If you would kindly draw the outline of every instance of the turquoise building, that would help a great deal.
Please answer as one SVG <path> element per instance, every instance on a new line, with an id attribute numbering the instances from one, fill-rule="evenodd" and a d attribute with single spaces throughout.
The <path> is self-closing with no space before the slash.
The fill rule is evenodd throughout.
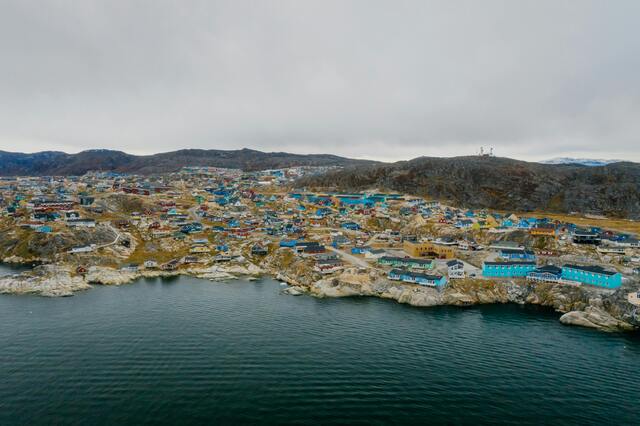
<path id="1" fill-rule="evenodd" d="M 378 259 L 378 264 L 382 265 L 391 266 L 395 268 L 404 267 L 415 269 L 433 269 L 435 265 L 434 259 L 419 259 L 396 257 L 388 256 L 384 256 Z"/>
<path id="2" fill-rule="evenodd" d="M 528 273 L 536 269 L 536 263 L 527 261 L 512 261 L 508 262 L 483 262 L 482 274 L 486 277 L 497 277 L 501 278 L 518 277 L 526 277 Z"/>
<path id="3" fill-rule="evenodd" d="M 607 288 L 616 288 L 621 286 L 622 282 L 622 277 L 620 273 L 606 270 L 599 266 L 585 266 L 569 264 L 564 264 L 562 270 L 562 279 Z"/>

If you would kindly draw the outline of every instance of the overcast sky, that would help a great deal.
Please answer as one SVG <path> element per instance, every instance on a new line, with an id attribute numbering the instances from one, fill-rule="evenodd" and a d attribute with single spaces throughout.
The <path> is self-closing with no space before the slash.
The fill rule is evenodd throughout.
<path id="1" fill-rule="evenodd" d="M 564 156 L 640 160 L 640 0 L 506 1 L 372 1 L 157 1 L 54 1 L 0 0 L 0 150 L 30 152 L 44 150 L 78 151 L 97 148 L 118 149 L 133 153 L 152 153 L 184 148 L 233 149 L 245 147 L 269 151 L 334 154 L 383 160 L 407 159 L 423 155 L 446 156 L 474 154 L 482 146 L 493 146 L 497 155 L 533 160 Z"/>

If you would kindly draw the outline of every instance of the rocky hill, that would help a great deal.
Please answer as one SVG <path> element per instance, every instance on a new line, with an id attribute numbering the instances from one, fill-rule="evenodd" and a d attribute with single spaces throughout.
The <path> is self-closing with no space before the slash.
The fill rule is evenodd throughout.
<path id="1" fill-rule="evenodd" d="M 576 165 L 533 163 L 504 158 L 474 156 L 470 157 L 438 158 L 422 157 L 409 161 L 350 168 L 320 176 L 302 179 L 296 185 L 300 187 L 334 188 L 344 190 L 384 189 L 424 196 L 450 202 L 455 205 L 472 208 L 489 208 L 513 211 L 525 211 L 540 210 L 563 213 L 574 212 L 598 214 L 640 219 L 640 163 L 623 162 L 595 167 Z"/>
<path id="2" fill-rule="evenodd" d="M 105 150 L 91 150 L 73 154 L 50 151 L 29 154 L 0 151 L 0 176 L 81 175 L 89 171 L 110 171 L 143 174 L 174 172 L 185 166 L 210 166 L 242 169 L 248 171 L 297 166 L 352 166 L 374 164 L 370 161 L 350 159 L 333 155 L 318 154 L 310 155 L 303 155 L 280 152 L 268 153 L 249 149 L 233 150 L 209 150 L 188 149 L 145 156 L 136 156 L 119 151 Z"/>

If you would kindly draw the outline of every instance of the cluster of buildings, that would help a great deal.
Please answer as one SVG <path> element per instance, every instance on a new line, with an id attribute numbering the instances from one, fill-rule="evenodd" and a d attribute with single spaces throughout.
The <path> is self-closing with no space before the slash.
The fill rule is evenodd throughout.
<path id="1" fill-rule="evenodd" d="M 78 177 L 0 178 L 0 217 L 20 229 L 55 236 L 108 226 L 124 237 L 113 243 L 129 247 L 135 238 L 133 253 L 126 251 L 128 258 L 116 259 L 124 270 L 131 271 L 144 268 L 172 270 L 188 264 L 237 261 L 250 258 L 255 262 L 274 253 L 286 253 L 307 263 L 314 272 L 323 275 L 337 274 L 347 268 L 383 272 L 389 280 L 439 288 L 456 279 L 523 279 L 532 283 L 547 282 L 590 285 L 610 289 L 622 285 L 621 268 L 640 264 L 638 239 L 633 235 L 594 227 L 582 227 L 549 219 L 458 208 L 443 205 L 436 201 L 394 193 L 354 193 L 291 191 L 290 186 L 299 176 L 327 172 L 328 168 L 301 167 L 246 173 L 240 170 L 209 167 L 185 167 L 176 173 L 153 176 L 124 175 L 115 173 L 91 173 Z M 86 267 L 86 255 L 101 250 L 102 245 L 89 244 L 80 247 L 70 246 L 65 249 L 82 268 Z M 562 256 L 570 252 L 580 253 L 583 261 L 563 261 Z M 615 259 L 616 265 L 602 266 L 603 255 Z M 552 248 L 537 248 L 539 241 L 549 241 Z M 517 233 L 521 240 L 510 238 Z M 153 254 L 160 252 L 176 256 Z"/>

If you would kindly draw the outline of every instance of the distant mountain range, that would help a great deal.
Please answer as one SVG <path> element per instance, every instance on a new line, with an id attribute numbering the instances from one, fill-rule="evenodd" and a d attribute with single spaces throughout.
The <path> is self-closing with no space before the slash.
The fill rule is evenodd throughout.
<path id="1" fill-rule="evenodd" d="M 247 171 L 299 166 L 345 166 L 370 165 L 375 163 L 367 160 L 358 160 L 323 154 L 303 155 L 280 152 L 268 153 L 249 149 L 233 150 L 214 150 L 186 149 L 176 151 L 144 156 L 138 156 L 111 150 L 89 150 L 74 154 L 52 151 L 48 151 L 29 154 L 0 151 L 0 176 L 82 175 L 89 171 L 109 171 L 139 174 L 148 174 L 174 172 L 185 166 L 209 166 L 241 169 Z"/>
<path id="2" fill-rule="evenodd" d="M 544 164 L 520 161 L 506 158 L 469 156 L 465 157 L 441 158 L 425 157 L 389 164 L 366 165 L 299 180 L 296 185 L 301 188 L 330 188 L 349 191 L 372 189 L 390 190 L 422 196 L 449 202 L 457 206 L 472 208 L 490 208 L 516 212 L 537 210 L 562 213 L 577 212 L 640 219 L 640 163 L 620 162 L 602 166 L 587 167 L 576 164 Z"/>
<path id="3" fill-rule="evenodd" d="M 592 167 L 597 166 L 602 166 L 619 162 L 622 162 L 622 160 L 591 159 L 580 158 L 561 157 L 550 159 L 550 160 L 541 161 L 541 163 L 546 164 L 574 164 L 588 166 Z"/>

